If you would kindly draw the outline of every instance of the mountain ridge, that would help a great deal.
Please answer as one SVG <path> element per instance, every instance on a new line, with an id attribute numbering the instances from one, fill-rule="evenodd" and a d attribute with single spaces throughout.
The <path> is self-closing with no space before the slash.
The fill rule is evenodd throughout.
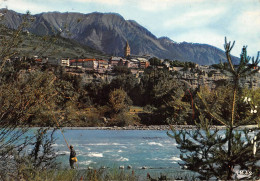
<path id="1" fill-rule="evenodd" d="M 47 12 L 33 15 L 32 16 L 35 20 L 28 29 L 28 31 L 38 35 L 51 35 L 59 32 L 62 37 L 71 39 L 91 47 L 107 54 L 120 56 L 124 56 L 124 47 L 127 40 L 131 49 L 131 54 L 140 55 L 148 54 L 160 58 L 173 60 L 188 61 L 194 62 L 199 64 L 208 65 L 219 63 L 220 59 L 224 62 L 226 61 L 226 57 L 224 51 L 211 45 L 195 43 L 189 43 L 185 42 L 177 43 L 166 36 L 158 38 L 147 29 L 134 20 L 125 20 L 119 13 L 105 13 L 95 12 L 86 14 L 73 12 L 72 13 L 68 12 L 63 13 L 59 12 Z M 17 28 L 22 21 L 22 14 L 12 11 L 8 14 L 9 10 L 8 9 L 6 19 L 6 25 L 13 29 Z M 233 57 L 234 62 L 238 62 L 238 57 Z"/>

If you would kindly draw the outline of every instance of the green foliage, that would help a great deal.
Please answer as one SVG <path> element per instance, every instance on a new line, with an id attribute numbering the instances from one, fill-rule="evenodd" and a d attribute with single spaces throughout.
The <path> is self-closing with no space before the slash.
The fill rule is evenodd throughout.
<path id="1" fill-rule="evenodd" d="M 137 99 L 136 98 L 136 97 L 138 93 L 136 90 L 138 86 L 138 80 L 134 75 L 130 74 L 122 74 L 118 76 L 117 76 L 113 79 L 109 85 L 109 87 L 110 91 L 116 89 L 120 89 L 120 88 L 124 90 L 133 102 L 134 104 Z"/>
<path id="2" fill-rule="evenodd" d="M 123 111 L 128 108 L 127 99 L 127 95 L 125 91 L 121 89 L 117 89 L 115 90 L 110 92 L 109 97 L 109 105 L 111 106 L 111 110 L 115 113 L 117 113 Z"/>
<path id="3" fill-rule="evenodd" d="M 164 118 L 169 124 L 173 124 L 188 125 L 186 124 L 193 125 L 194 123 L 192 119 L 191 119 L 194 115 L 193 116 L 194 113 L 192 107 L 192 100 L 191 102 L 192 97 L 191 93 L 188 88 L 185 92 L 182 88 L 178 87 L 179 88 L 176 88 L 171 96 L 168 100 L 165 100 L 165 105 L 161 106 L 158 110 L 157 112 L 163 112 L 164 116 Z"/>
<path id="4" fill-rule="evenodd" d="M 178 83 L 174 77 L 168 72 L 161 70 L 154 70 L 154 71 L 144 74 L 140 81 L 139 88 L 138 88 L 139 93 L 141 96 L 139 101 L 143 101 L 142 105 L 155 105 L 153 106 L 158 107 L 163 104 L 164 104 L 165 99 L 169 98 L 169 96 L 173 90 L 177 87 L 178 87 Z"/>
<path id="5" fill-rule="evenodd" d="M 34 170 L 29 167 L 24 167 L 24 171 L 27 170 L 26 172 L 22 172 L 19 176 L 19 177 L 10 176 L 9 179 L 17 179 L 29 181 L 55 181 L 59 180 L 66 181 L 79 180 L 98 181 L 117 180 L 134 181 L 138 180 L 138 176 L 134 174 L 134 172 L 130 173 L 126 171 L 113 168 L 111 169 L 106 169 L 84 170 L 75 170 L 71 169 L 69 170 L 65 169 L 49 170 L 50 169 L 40 171 Z M 8 179 L 8 176 L 5 178 Z"/>
<path id="6" fill-rule="evenodd" d="M 134 175 L 134 172 L 132 172 L 132 174 L 126 172 L 121 170 L 113 169 L 113 170 L 109 172 L 105 175 L 104 180 L 123 180 L 130 181 L 134 181 L 138 178 Z"/>
<path id="7" fill-rule="evenodd" d="M 197 65 L 193 62 L 183 62 L 176 60 L 172 60 L 174 61 L 170 61 L 170 65 L 173 67 L 183 67 L 187 69 L 188 68 L 195 68 L 196 66 Z"/>
<path id="8" fill-rule="evenodd" d="M 235 169 L 250 169 L 253 173 L 252 178 L 259 173 L 259 165 L 256 165 L 260 158 L 260 152 L 255 150 L 259 150 L 260 146 L 260 135 L 259 128 L 252 128 L 257 132 L 253 132 L 253 137 L 247 129 L 240 128 L 236 130 L 240 126 L 251 124 L 255 124 L 259 122 L 257 114 L 251 111 L 252 108 L 256 108 L 255 105 L 251 105 L 239 85 L 239 81 L 241 78 L 249 76 L 255 73 L 260 68 L 254 69 L 260 61 L 259 57 L 251 62 L 249 57 L 247 56 L 246 47 L 243 47 L 241 57 L 240 64 L 235 67 L 232 62 L 230 52 L 234 45 L 225 41 L 225 49 L 228 62 L 228 66 L 221 64 L 214 66 L 218 68 L 224 73 L 231 75 L 231 81 L 229 87 L 220 87 L 211 93 L 205 89 L 200 90 L 197 95 L 196 107 L 198 116 L 197 130 L 190 131 L 184 130 L 178 131 L 173 129 L 173 135 L 168 134 L 175 139 L 182 154 L 180 156 L 188 170 L 191 170 L 198 173 L 200 178 L 207 180 L 216 178 L 226 180 L 235 179 Z M 225 130 L 221 131 L 217 129 L 210 129 L 210 126 L 215 122 L 225 126 Z"/>
<path id="9" fill-rule="evenodd" d="M 115 66 L 113 70 L 114 73 L 122 75 L 120 74 L 131 74 L 130 68 L 129 70 L 127 67 L 123 66 Z"/>
<path id="10" fill-rule="evenodd" d="M 22 144 L 17 147 L 13 145 L 8 147 L 1 148 L 1 157 L 0 176 L 1 180 L 9 180 L 10 178 L 15 179 L 36 180 L 46 169 L 51 169 L 55 170 L 60 165 L 56 161 L 56 152 L 52 147 L 55 140 L 53 136 L 55 129 L 48 131 L 48 128 L 42 128 L 35 130 L 35 135 L 25 137 L 25 142 L 20 137 L 19 141 L 23 141 Z M 25 152 L 25 148 L 27 150 L 29 146 L 33 149 L 27 151 L 29 152 Z"/>
<path id="11" fill-rule="evenodd" d="M 116 89 L 110 92 L 109 95 L 109 101 L 108 105 L 103 107 L 103 109 L 105 108 L 104 114 L 110 118 L 109 122 L 107 124 L 111 126 L 117 125 L 115 126 L 121 126 L 132 125 L 140 121 L 140 119 L 137 115 L 129 113 L 129 107 L 132 103 L 132 101 L 124 90 L 120 88 L 121 89 Z"/>
<path id="12" fill-rule="evenodd" d="M 210 120 L 212 124 L 218 125 L 223 124 L 228 124 L 228 120 L 230 120 L 231 111 L 232 109 L 233 88 L 230 84 L 225 86 L 220 86 L 213 90 L 210 90 L 206 87 L 201 87 L 197 94 L 196 98 L 195 96 L 196 108 L 199 110 L 198 115 L 202 113 Z M 235 112 L 234 119 L 237 120 L 233 123 L 237 126 L 252 124 L 257 124 L 257 118 L 259 114 L 258 113 L 252 114 L 250 110 L 255 110 L 255 105 L 254 101 L 246 102 L 244 101 L 245 97 L 251 97 L 250 100 L 259 100 L 256 98 L 252 99 L 252 94 L 246 93 L 246 90 L 242 91 L 236 96 L 237 106 Z M 206 109 L 204 109 L 205 107 L 206 105 Z"/>
<path id="13" fill-rule="evenodd" d="M 187 112 L 189 117 L 191 113 L 190 97 L 187 100 L 188 95 L 187 88 L 183 87 L 181 83 L 175 79 L 173 75 L 169 72 L 164 70 L 159 70 L 155 69 L 150 71 L 145 71 L 143 76 L 139 80 L 131 74 L 128 75 L 124 74 L 115 77 L 110 83 L 102 82 L 93 82 L 86 85 L 85 89 L 87 97 L 91 98 L 92 105 L 101 106 L 105 106 L 109 100 L 109 93 L 116 89 L 121 89 L 125 91 L 127 95 L 132 101 L 134 105 L 139 106 L 143 106 L 150 105 L 154 108 L 150 110 L 149 115 L 142 115 L 143 118 L 149 116 L 153 113 L 153 120 L 146 122 L 152 124 L 165 124 L 166 118 L 172 117 L 172 108 L 170 108 L 173 104 L 173 102 L 180 105 L 179 112 L 182 112 L 181 121 L 177 124 L 183 124 L 185 121 L 188 125 L 192 122 L 186 122 L 184 116 Z M 106 112 L 98 110 L 105 117 L 111 117 L 111 114 Z M 176 102 L 171 99 L 175 96 L 178 101 Z M 123 116 L 124 114 L 119 115 L 114 117 L 114 118 Z M 177 115 L 177 107 L 176 110 L 176 117 Z M 117 113 L 114 110 L 114 114 L 117 114 Z"/>
<path id="14" fill-rule="evenodd" d="M 179 121 L 175 120 L 177 124 L 184 124 L 185 120 L 184 116 L 190 116 L 191 107 L 189 101 L 185 99 L 187 89 L 168 72 L 161 70 L 157 70 L 155 71 L 146 73 L 141 79 L 139 87 L 140 94 L 141 96 L 139 101 L 143 99 L 144 105 L 150 105 L 154 107 L 153 113 L 153 122 L 157 124 L 167 124 L 166 120 L 171 120 L 175 117 L 179 117 Z"/>
<path id="15" fill-rule="evenodd" d="M 130 114 L 127 112 L 123 112 L 118 114 L 117 114 L 113 116 L 109 124 L 109 125 L 114 126 L 114 125 L 119 126 L 124 126 L 135 125 L 139 125 L 140 123 L 140 119 L 138 115 L 136 114 Z"/>
<path id="16" fill-rule="evenodd" d="M 162 66 L 163 65 L 161 60 L 155 57 L 151 58 L 149 60 L 151 66 Z"/>
<path id="17" fill-rule="evenodd" d="M 23 21 L 17 30 L 10 30 L 0 23 L 1 34 L 0 59 L 0 119 L 1 126 L 0 135 L 0 154 L 1 160 L 0 175 L 2 179 L 4 175 L 17 179 L 25 175 L 27 181 L 31 178 L 35 180 L 36 176 L 36 170 L 40 170 L 56 168 L 57 163 L 54 162 L 56 156 L 52 146 L 54 142 L 53 136 L 54 130 L 51 134 L 47 133 L 50 126 L 56 127 L 55 120 L 64 121 L 72 120 L 72 115 L 77 108 L 75 102 L 77 98 L 77 94 L 72 90 L 77 87 L 77 84 L 73 84 L 58 77 L 46 67 L 44 71 L 39 68 L 33 67 L 35 66 L 31 59 L 23 58 L 14 58 L 14 56 L 19 55 L 19 45 L 24 42 L 24 37 L 22 32 L 31 19 L 28 13 L 24 18 L 24 23 Z M 29 128 L 36 125 L 39 126 L 46 126 L 36 131 L 35 135 L 27 135 Z M 31 146 L 32 151 L 25 152 L 28 146 Z M 74 120 L 78 119 L 73 114 Z M 45 45 L 44 49 L 50 47 Z M 61 121 L 60 125 L 64 124 Z"/>
<path id="18" fill-rule="evenodd" d="M 200 178 L 204 180 L 209 180 L 215 178 L 225 179 L 230 176 L 230 163 L 232 163 L 232 170 L 236 165 L 236 168 L 245 169 L 250 168 L 255 174 L 258 167 L 256 163 L 259 158 L 259 154 L 258 156 L 252 154 L 253 144 L 251 143 L 252 137 L 246 136 L 249 132 L 248 130 L 240 131 L 233 131 L 230 136 L 228 131 L 223 131 L 224 135 L 218 130 L 209 130 L 205 124 L 204 131 L 201 131 L 201 129 L 189 131 L 182 130 L 178 132 L 176 130 L 174 137 L 176 141 L 180 146 L 178 148 L 182 151 L 180 157 L 184 162 L 185 167 L 189 170 L 196 172 L 200 174 Z M 228 151 L 226 148 L 227 141 L 231 135 L 232 137 L 232 145 L 231 149 L 232 155 L 228 155 Z M 234 174 L 232 171 L 232 175 Z"/>

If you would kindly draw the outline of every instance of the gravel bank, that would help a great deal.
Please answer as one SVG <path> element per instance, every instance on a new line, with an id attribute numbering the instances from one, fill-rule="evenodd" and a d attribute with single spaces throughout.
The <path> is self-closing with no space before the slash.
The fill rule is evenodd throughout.
<path id="1" fill-rule="evenodd" d="M 63 127 L 63 129 L 84 130 L 170 130 L 170 126 L 168 125 L 151 125 L 149 126 L 134 126 L 116 127 L 118 126 L 110 127 Z M 193 125 L 173 125 L 174 128 L 178 130 L 187 129 L 196 129 L 197 127 Z M 237 128 L 237 129 L 241 129 L 245 128 L 250 129 L 257 128 L 257 125 L 245 125 L 247 126 L 242 126 Z M 225 126 L 211 126 L 212 129 L 225 129 Z"/>

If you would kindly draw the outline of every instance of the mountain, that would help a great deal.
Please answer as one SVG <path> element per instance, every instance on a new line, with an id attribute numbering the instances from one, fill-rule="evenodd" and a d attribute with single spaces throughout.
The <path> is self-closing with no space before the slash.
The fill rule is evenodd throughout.
<path id="1" fill-rule="evenodd" d="M 166 59 L 185 61 L 189 61 L 205 65 L 209 65 L 217 63 L 221 60 L 225 61 L 225 52 L 213 46 L 204 44 L 181 42 L 183 43 L 177 43 L 166 37 L 158 38 L 145 28 L 133 20 L 125 20 L 121 15 L 114 13 L 100 13 L 96 12 L 88 14 L 72 13 L 49 12 L 34 15 L 32 16 L 34 20 L 27 29 L 28 31 L 38 35 L 51 35 L 59 33 L 63 37 L 74 40 L 82 44 L 87 45 L 106 54 L 124 56 L 124 48 L 127 40 L 131 48 L 131 54 L 138 55 L 142 55 L 146 54 Z M 6 11 L 5 13 L 6 25 L 11 28 L 17 28 L 22 21 L 23 15 L 12 11 Z M 239 58 L 233 57 L 237 63 L 238 59 Z"/>
<path id="2" fill-rule="evenodd" d="M 48 35 L 44 36 L 34 35 L 36 34 L 28 33 L 25 29 L 19 36 L 18 41 L 20 42 L 13 48 L 9 50 L 13 53 L 17 53 L 15 55 L 21 56 L 32 57 L 36 55 L 41 56 L 46 56 L 53 60 L 57 58 L 64 58 L 68 57 L 73 58 L 81 57 L 98 58 L 104 58 L 106 59 L 110 57 L 105 54 L 86 45 L 83 45 L 74 40 L 62 37 L 60 35 L 52 36 Z M 0 25 L 0 36 L 2 40 L 11 41 L 13 36 L 15 33 L 14 29 L 18 28 L 19 23 L 23 23 L 22 22 L 23 15 L 11 11 L 6 14 L 5 18 L 9 19 L 10 17 L 9 26 L 13 29 L 2 28 Z M 3 42 L 0 46 L 0 52 L 4 51 L 5 47 Z M 1 17 L 1 11 L 0 14 Z"/>

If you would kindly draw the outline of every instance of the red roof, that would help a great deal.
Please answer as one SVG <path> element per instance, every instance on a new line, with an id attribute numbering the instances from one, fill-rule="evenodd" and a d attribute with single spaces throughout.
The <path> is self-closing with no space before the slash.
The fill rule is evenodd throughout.
<path id="1" fill-rule="evenodd" d="M 97 60 L 103 62 L 108 62 L 105 60 Z"/>
<path id="2" fill-rule="evenodd" d="M 92 61 L 96 61 L 96 59 L 74 59 L 69 61 L 71 62 L 69 63 L 77 62 L 81 62 Z"/>

